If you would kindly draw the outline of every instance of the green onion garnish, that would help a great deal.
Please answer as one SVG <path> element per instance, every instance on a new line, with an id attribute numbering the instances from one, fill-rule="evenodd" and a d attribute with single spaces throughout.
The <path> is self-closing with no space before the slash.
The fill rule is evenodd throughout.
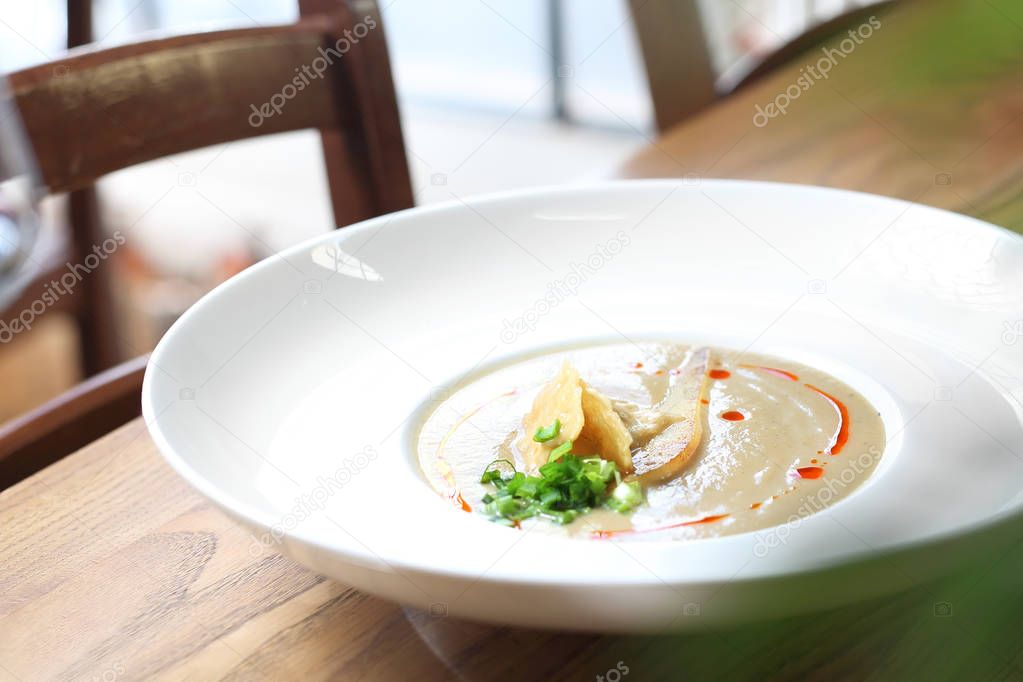
<path id="1" fill-rule="evenodd" d="M 533 436 L 533 440 L 540 443 L 544 443 L 554 439 L 559 435 L 561 426 L 560 420 L 556 418 L 551 426 L 538 428 Z"/>
<path id="2" fill-rule="evenodd" d="M 607 506 L 620 513 L 627 513 L 633 509 L 644 501 L 643 491 L 638 481 L 634 481 L 620 484 L 616 487 L 607 501 Z"/>
<path id="3" fill-rule="evenodd" d="M 643 501 L 642 489 L 638 482 L 621 483 L 616 467 L 612 462 L 596 457 L 581 458 L 569 453 L 572 443 L 565 443 L 552 451 L 552 460 L 539 468 L 538 476 L 529 476 L 516 470 L 509 460 L 500 459 L 490 463 L 481 477 L 482 483 L 492 483 L 495 489 L 483 496 L 484 511 L 493 521 L 506 525 L 516 525 L 519 521 L 536 516 L 547 518 L 559 524 L 567 524 L 602 504 L 622 514 L 630 511 Z"/>
<path id="4" fill-rule="evenodd" d="M 481 483 L 488 483 L 501 480 L 512 477 L 516 471 L 513 463 L 506 459 L 496 459 L 486 466 L 480 480 Z"/>
<path id="5" fill-rule="evenodd" d="M 549 463 L 557 460 L 563 456 L 571 452 L 573 443 L 568 441 L 554 448 L 550 453 L 548 461 Z"/>

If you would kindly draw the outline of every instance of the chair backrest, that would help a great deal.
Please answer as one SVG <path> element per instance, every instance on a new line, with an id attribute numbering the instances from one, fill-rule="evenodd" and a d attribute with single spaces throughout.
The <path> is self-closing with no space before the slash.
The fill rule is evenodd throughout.
<path id="1" fill-rule="evenodd" d="M 81 448 L 140 415 L 142 382 L 148 356 L 144 356 L 110 369 L 95 376 L 58 397 L 10 422 L 0 425 L 0 491 L 8 487 Z"/>
<path id="2" fill-rule="evenodd" d="M 106 173 L 171 154 L 260 135 L 310 128 L 321 130 L 335 219 L 339 226 L 412 205 L 412 190 L 382 26 L 376 3 L 359 0 L 357 13 L 347 0 L 303 2 L 303 17 L 297 24 L 176 36 L 102 49 L 82 48 L 59 60 L 10 74 L 9 80 L 45 184 L 53 194 L 86 187 Z M 314 9 L 330 7 L 330 13 L 311 14 Z"/>
<path id="3" fill-rule="evenodd" d="M 632 17 L 644 61 L 657 127 L 662 131 L 707 107 L 718 99 L 715 74 L 706 33 L 703 28 L 698 0 L 629 0 Z"/>
<path id="4" fill-rule="evenodd" d="M 884 11 L 895 0 L 889 0 L 844 12 L 825 22 L 811 25 L 802 33 L 778 48 L 757 63 L 730 87 L 724 87 L 718 81 L 709 50 L 709 41 L 701 16 L 699 0 L 628 0 L 643 56 L 658 129 L 663 131 L 705 108 L 721 98 L 755 81 L 870 16 Z M 815 3 L 811 0 L 804 4 L 812 12 Z"/>
<path id="5" fill-rule="evenodd" d="M 319 129 L 336 227 L 412 206 L 413 196 L 382 22 L 376 0 L 299 0 L 301 19 L 298 24 L 168 37 L 110 48 L 80 47 L 57 61 L 9 74 L 12 93 L 37 157 L 42 179 L 52 193 L 69 192 L 69 215 L 72 232 L 69 251 L 37 264 L 39 272 L 16 305 L 0 311 L 2 322 L 39 297 L 67 261 L 80 262 L 105 236 L 91 183 L 106 173 L 170 154 L 266 134 L 310 128 Z M 123 356 L 115 331 L 115 313 L 107 274 L 101 268 L 60 301 L 63 312 L 72 313 L 78 327 L 80 355 L 86 377 L 117 363 Z M 91 34 L 91 2 L 68 0 L 68 45 L 86 44 Z"/>

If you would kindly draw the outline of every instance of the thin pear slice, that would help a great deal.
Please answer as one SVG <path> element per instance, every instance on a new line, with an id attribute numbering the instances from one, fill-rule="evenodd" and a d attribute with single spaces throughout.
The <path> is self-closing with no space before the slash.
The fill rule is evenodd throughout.
<path id="1" fill-rule="evenodd" d="M 618 413 L 614 409 L 610 400 L 598 391 L 583 382 L 582 407 L 584 418 L 584 424 L 580 434 L 580 438 L 594 445 L 600 458 L 614 462 L 621 473 L 629 473 L 632 469 L 632 458 L 630 449 L 633 439 Z"/>
<path id="2" fill-rule="evenodd" d="M 636 479 L 645 485 L 664 481 L 675 477 L 680 473 L 699 446 L 702 436 L 702 402 L 707 391 L 710 354 L 707 348 L 690 351 L 684 363 L 678 367 L 679 373 L 676 381 L 669 389 L 663 400 L 651 409 L 669 424 L 650 439 L 647 444 L 632 456 Z"/>
<path id="3" fill-rule="evenodd" d="M 533 470 L 546 463 L 552 449 L 566 442 L 577 440 L 584 423 L 584 415 L 582 403 L 583 384 L 578 372 L 569 362 L 565 361 L 559 372 L 537 395 L 530 411 L 523 419 L 524 433 L 519 442 L 519 448 L 527 469 Z M 550 427 L 556 420 L 560 422 L 560 432 L 554 439 L 540 444 L 532 439 L 538 428 Z"/>

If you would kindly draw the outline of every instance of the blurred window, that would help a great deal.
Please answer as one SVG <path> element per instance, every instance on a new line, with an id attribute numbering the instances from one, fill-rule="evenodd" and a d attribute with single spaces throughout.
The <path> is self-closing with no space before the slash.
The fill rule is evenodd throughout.
<path id="1" fill-rule="evenodd" d="M 642 63 L 626 0 L 444 0 L 435 3 L 418 0 L 381 0 L 399 95 L 403 100 L 419 104 L 503 113 L 520 112 L 540 117 L 558 117 L 580 124 L 619 128 L 650 129 L 652 114 Z M 877 0 L 699 0 L 715 67 L 726 83 L 760 57 L 814 25 L 856 6 L 871 4 Z M 97 41 L 125 42 L 145 31 L 186 32 L 218 27 L 284 23 L 296 20 L 298 0 L 94 0 Z M 7 3 L 0 12 L 0 63 L 8 70 L 55 58 L 64 49 L 64 0 L 38 0 L 30 3 Z"/>

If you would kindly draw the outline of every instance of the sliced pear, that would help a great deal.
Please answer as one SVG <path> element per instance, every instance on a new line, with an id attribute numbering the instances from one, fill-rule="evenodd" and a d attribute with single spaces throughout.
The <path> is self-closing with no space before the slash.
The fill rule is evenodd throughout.
<path id="1" fill-rule="evenodd" d="M 584 383 L 581 400 L 584 419 L 583 427 L 580 433 L 580 438 L 592 443 L 600 457 L 615 463 L 618 469 L 624 473 L 631 472 L 633 464 L 630 449 L 633 439 L 625 425 L 607 397 Z"/>
<path id="2" fill-rule="evenodd" d="M 633 477 L 645 485 L 665 481 L 678 475 L 698 448 L 702 437 L 702 401 L 706 394 L 708 382 L 707 376 L 710 354 L 707 348 L 692 350 L 678 369 L 679 373 L 676 381 L 668 390 L 663 400 L 634 422 L 639 429 L 662 428 L 640 449 L 631 456 L 635 473 Z"/>
<path id="3" fill-rule="evenodd" d="M 556 377 L 542 388 L 535 398 L 532 408 L 523 419 L 524 434 L 518 443 L 527 469 L 535 469 L 547 462 L 550 450 L 566 442 L 573 441 L 577 439 L 583 427 L 584 417 L 582 403 L 583 385 L 579 373 L 569 362 L 565 361 Z M 533 440 L 533 436 L 539 428 L 551 426 L 557 419 L 560 423 L 560 433 L 552 440 L 541 444 Z"/>

